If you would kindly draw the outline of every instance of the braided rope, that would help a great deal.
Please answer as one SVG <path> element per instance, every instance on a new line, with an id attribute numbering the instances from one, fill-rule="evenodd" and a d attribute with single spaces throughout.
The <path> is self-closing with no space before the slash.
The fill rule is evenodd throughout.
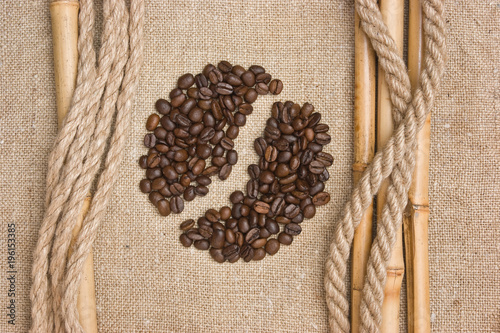
<path id="1" fill-rule="evenodd" d="M 94 6 L 92 0 L 81 0 L 79 18 L 80 33 L 78 42 L 79 58 L 77 83 L 70 110 L 58 135 L 49 158 L 49 169 L 47 178 L 46 211 L 39 233 L 39 238 L 34 257 L 31 297 L 32 303 L 32 332 L 83 332 L 78 320 L 76 304 L 83 263 L 91 250 L 97 228 L 102 220 L 123 155 L 123 149 L 130 122 L 132 101 L 138 84 L 139 72 L 142 63 L 144 0 L 132 0 L 130 4 L 130 17 L 124 0 L 108 0 L 103 3 L 104 25 L 97 68 L 93 45 L 94 23 Z M 72 230 L 93 182 L 98 177 L 99 181 L 91 210 L 85 219 L 76 244 L 76 249 L 68 259 L 68 251 L 72 237 Z M 105 152 L 106 142 L 110 135 L 114 118 L 115 124 L 109 151 Z M 99 175 L 99 167 L 105 157 L 104 171 Z M 49 250 L 51 254 L 49 263 Z"/>
<path id="2" fill-rule="evenodd" d="M 356 9 L 359 15 L 362 29 L 370 39 L 379 59 L 379 63 L 384 71 L 394 109 L 395 130 L 383 150 L 378 152 L 354 189 L 350 199 L 345 205 L 343 218 L 335 227 L 334 236 L 326 262 L 325 279 L 326 302 L 329 309 L 329 324 L 332 332 L 349 332 L 349 304 L 346 294 L 345 275 L 355 228 L 359 225 L 361 217 L 378 191 L 383 180 L 388 178 L 387 200 L 377 226 L 377 234 L 371 249 L 363 292 L 361 307 L 361 332 L 377 332 L 381 323 L 381 309 L 384 296 L 383 290 L 386 279 L 386 268 L 396 236 L 396 232 L 401 224 L 403 210 L 407 203 L 407 196 L 415 163 L 416 134 L 423 126 L 426 117 L 432 108 L 444 69 L 445 49 L 445 38 L 442 0 L 426 0 L 422 2 L 425 43 L 424 68 L 421 74 L 419 86 L 411 98 L 409 80 L 404 62 L 399 55 L 378 8 L 376 0 L 356 0 Z"/>

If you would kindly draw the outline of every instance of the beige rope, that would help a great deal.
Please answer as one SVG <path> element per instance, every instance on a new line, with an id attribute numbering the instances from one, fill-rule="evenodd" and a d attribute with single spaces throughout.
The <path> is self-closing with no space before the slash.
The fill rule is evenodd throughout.
<path id="1" fill-rule="evenodd" d="M 94 24 L 94 9 L 92 0 L 81 0 L 79 19 L 79 63 L 77 85 L 70 110 L 49 157 L 49 169 L 47 178 L 46 211 L 39 234 L 39 239 L 34 256 L 32 296 L 32 332 L 82 332 L 78 319 L 76 304 L 82 266 L 92 247 L 97 229 L 105 211 L 118 171 L 129 126 L 132 101 L 137 85 L 142 61 L 144 0 L 132 0 L 130 4 L 130 17 L 124 0 L 104 0 L 104 25 L 97 69 L 93 46 Z M 91 209 L 84 221 L 72 255 L 67 259 L 72 230 L 85 198 L 96 178 L 98 183 Z M 109 151 L 105 153 L 105 146 L 113 124 L 115 120 Z M 103 171 L 99 176 L 98 171 L 103 157 L 105 161 Z M 49 250 L 51 255 L 49 264 Z"/>
<path id="2" fill-rule="evenodd" d="M 347 297 L 345 280 L 347 263 L 355 229 L 358 225 L 363 214 L 378 191 L 382 181 L 389 177 L 388 197 L 377 226 L 377 234 L 372 246 L 367 270 L 361 307 L 361 331 L 366 332 L 377 332 L 381 323 L 381 308 L 384 295 L 383 290 L 386 277 L 386 265 L 395 241 L 396 233 L 401 223 L 403 210 L 407 203 L 407 195 L 415 163 L 416 134 L 422 127 L 428 114 L 432 108 L 444 69 L 445 45 L 443 10 L 443 0 L 422 0 L 425 43 L 424 69 L 421 74 L 420 85 L 411 97 L 409 80 L 403 59 L 399 56 L 394 42 L 389 33 L 378 8 L 376 0 L 356 0 L 356 8 L 360 18 L 362 29 L 370 39 L 379 59 L 379 63 L 384 70 L 394 108 L 393 114 L 396 127 L 392 136 L 382 151 L 378 152 L 354 189 L 350 199 L 345 206 L 343 219 L 335 226 L 334 236 L 326 262 L 325 277 L 326 303 L 329 309 L 329 324 L 332 332 L 349 332 L 349 305 Z"/>

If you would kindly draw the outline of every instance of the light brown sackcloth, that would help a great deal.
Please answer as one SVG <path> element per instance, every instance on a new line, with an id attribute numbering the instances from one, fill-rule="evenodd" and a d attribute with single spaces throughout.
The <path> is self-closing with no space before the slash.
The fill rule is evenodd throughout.
<path id="1" fill-rule="evenodd" d="M 144 332 L 228 331 L 243 332 L 324 332 L 327 328 L 327 310 L 324 302 L 323 263 L 333 228 L 332 221 L 338 220 L 351 188 L 353 73 L 353 3 L 341 1 L 295 2 L 207 2 L 202 5 L 195 1 L 157 2 L 146 5 L 145 60 L 132 121 L 133 125 L 117 185 L 94 251 L 95 257 L 99 326 L 101 332 L 131 331 Z M 499 8 L 494 4 L 479 4 L 462 1 L 447 4 L 448 60 L 440 96 L 433 111 L 430 190 L 431 198 L 430 247 L 431 311 L 433 330 L 440 332 L 499 331 L 499 259 L 498 188 L 500 127 L 496 115 L 498 107 L 498 62 L 496 58 Z M 330 126 L 334 140 L 328 149 L 336 158 L 327 187 L 332 194 L 332 202 L 304 225 L 304 232 L 275 256 L 255 264 L 215 265 L 205 252 L 184 249 L 178 243 L 178 223 L 225 199 L 234 188 L 242 189 L 246 179 L 246 165 L 256 160 L 251 145 L 269 115 L 271 102 L 279 99 L 313 103 Z M 229 181 L 212 183 L 210 195 L 192 203 L 181 216 L 159 217 L 136 187 L 143 174 L 136 165 L 137 159 L 145 150 L 141 145 L 144 123 L 158 97 L 167 95 L 179 75 L 185 72 L 199 72 L 208 61 L 216 62 L 222 59 L 247 66 L 256 62 L 284 81 L 285 88 L 281 96 L 260 98 L 237 141 L 240 160 Z M 0 4 L 1 25 L 0 72 L 2 106 L 1 127 L 2 221 L 15 222 L 18 227 L 17 323 L 14 330 L 4 320 L 0 322 L 0 331 L 26 332 L 30 323 L 29 289 L 33 250 L 42 213 L 47 156 L 56 132 L 56 123 L 49 7 L 43 2 L 20 6 L 16 1 Z M 6 290 L 5 269 L 1 269 L 2 290 Z M 1 304 L 6 304 L 6 293 L 0 293 Z M 0 246 L 4 247 L 6 237 L 0 237 Z M 403 300 L 401 321 L 405 321 Z"/>

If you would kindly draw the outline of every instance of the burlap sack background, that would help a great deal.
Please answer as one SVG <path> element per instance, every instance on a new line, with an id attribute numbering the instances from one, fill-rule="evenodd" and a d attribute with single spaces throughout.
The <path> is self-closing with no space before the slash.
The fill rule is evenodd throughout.
<path id="1" fill-rule="evenodd" d="M 95 260 L 99 326 L 101 332 L 326 332 L 327 325 L 323 286 L 323 265 L 333 226 L 351 189 L 353 81 L 353 1 L 181 1 L 147 1 L 145 34 L 145 60 L 134 110 L 132 129 L 118 183 L 95 248 Z M 496 1 L 463 1 L 447 2 L 449 60 L 439 99 L 433 112 L 430 189 L 431 203 L 430 233 L 431 315 L 433 332 L 500 332 L 500 243 L 499 208 L 500 204 L 499 35 L 500 2 Z M 0 97 L 2 108 L 0 116 L 1 233 L 0 332 L 26 332 L 30 322 L 29 293 L 32 255 L 43 210 L 44 183 L 47 157 L 56 132 L 56 123 L 50 18 L 47 1 L 22 2 L 11 0 L 0 3 Z M 195 217 L 208 208 L 226 204 L 228 195 L 246 184 L 246 166 L 256 160 L 251 143 L 261 132 L 272 102 L 279 99 L 313 103 L 329 125 L 333 140 L 326 150 L 335 156 L 327 189 L 333 195 L 330 204 L 321 208 L 315 218 L 304 223 L 304 232 L 288 247 L 283 247 L 277 255 L 258 262 L 219 265 L 210 259 L 208 253 L 180 247 L 178 223 L 186 218 Z M 274 76 L 283 80 L 285 87 L 281 96 L 260 97 L 236 143 L 240 159 L 228 181 L 212 183 L 209 195 L 189 203 L 181 215 L 161 218 L 137 187 L 144 172 L 137 166 L 137 158 L 146 151 L 141 144 L 145 122 L 157 98 L 167 96 L 177 77 L 184 72 L 199 72 L 207 62 L 216 63 L 223 59 L 242 65 L 261 64 Z M 6 236 L 8 223 L 16 223 L 17 239 L 16 326 L 7 325 Z M 403 293 L 400 329 L 405 330 L 405 305 Z"/>

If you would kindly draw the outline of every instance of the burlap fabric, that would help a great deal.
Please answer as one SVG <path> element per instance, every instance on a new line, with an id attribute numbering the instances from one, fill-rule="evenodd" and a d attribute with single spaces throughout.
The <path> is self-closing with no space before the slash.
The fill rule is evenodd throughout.
<path id="1" fill-rule="evenodd" d="M 145 60 L 134 110 L 132 129 L 118 183 L 94 251 L 99 325 L 100 332 L 323 332 L 327 331 L 327 314 L 323 286 L 324 261 L 333 228 L 352 185 L 351 176 L 353 125 L 353 1 L 185 1 L 149 1 L 146 7 Z M 498 58 L 500 5 L 494 2 L 455 1 L 447 4 L 449 60 L 440 95 L 433 111 L 430 189 L 431 211 L 429 234 L 432 329 L 437 332 L 500 332 L 500 228 L 499 224 L 500 182 L 499 62 Z M 29 292 L 33 249 L 42 215 L 47 158 L 57 127 L 48 1 L 21 2 L 11 0 L 0 3 L 0 93 L 2 112 L 0 118 L 1 228 L 0 301 L 2 308 L 0 332 L 26 332 L 30 323 Z M 327 149 L 335 158 L 327 188 L 332 195 L 331 203 L 319 209 L 315 218 L 303 223 L 304 231 L 290 247 L 283 247 L 277 255 L 256 263 L 218 264 L 211 260 L 207 252 L 183 248 L 178 241 L 178 225 L 183 219 L 197 217 L 208 208 L 227 204 L 229 194 L 236 189 L 243 189 L 247 179 L 246 166 L 256 161 L 252 146 L 253 139 L 260 135 L 275 100 L 309 101 L 322 112 L 333 139 Z M 207 62 L 215 63 L 223 59 L 245 66 L 261 64 L 274 76 L 283 80 L 285 87 L 281 96 L 261 96 L 235 144 L 241 158 L 227 182 L 215 181 L 210 187 L 210 195 L 187 204 L 183 214 L 165 218 L 158 215 L 137 185 L 144 173 L 137 165 L 137 158 L 145 152 L 141 142 L 145 132 L 144 123 L 158 97 L 166 97 L 180 73 L 200 71 Z M 8 301 L 7 224 L 16 224 L 16 326 L 8 325 L 6 316 Z M 405 330 L 405 303 L 403 290 L 400 329 Z"/>

